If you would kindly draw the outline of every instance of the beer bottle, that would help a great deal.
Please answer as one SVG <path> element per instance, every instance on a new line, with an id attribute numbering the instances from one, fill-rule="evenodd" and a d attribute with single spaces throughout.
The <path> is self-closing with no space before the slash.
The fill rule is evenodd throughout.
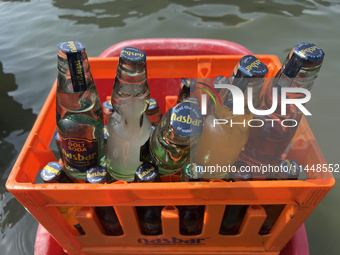
<path id="1" fill-rule="evenodd" d="M 324 52 L 314 44 L 308 43 L 300 43 L 293 48 L 284 61 L 281 68 L 277 73 L 275 77 L 266 88 L 262 96 L 260 109 L 267 110 L 271 108 L 273 101 L 272 94 L 273 88 L 277 88 L 278 96 L 278 104 L 276 109 L 271 115 L 255 115 L 255 119 L 263 120 L 264 124 L 261 128 L 251 128 L 248 142 L 245 146 L 245 150 L 241 153 L 239 158 L 251 165 L 257 165 L 264 164 L 277 165 L 283 153 L 294 136 L 302 116 L 301 110 L 292 104 L 287 104 L 285 116 L 281 112 L 281 88 L 289 87 L 296 88 L 303 88 L 309 90 L 313 87 L 314 82 L 321 68 L 324 56 Z M 287 93 L 286 97 L 289 99 L 296 99 L 305 97 L 304 93 Z M 285 119 L 285 126 L 280 123 Z"/>
<path id="2" fill-rule="evenodd" d="M 63 168 L 61 164 L 57 162 L 49 162 L 42 170 L 40 173 L 40 176 L 44 183 L 72 183 L 72 182 L 63 171 Z M 85 232 L 75 217 L 75 215 L 78 211 L 78 207 L 70 206 L 59 206 L 57 207 L 56 207 L 61 214 L 72 228 L 75 233 L 81 235 L 85 235 Z"/>
<path id="3" fill-rule="evenodd" d="M 161 175 L 174 174 L 180 171 L 183 165 L 190 161 L 191 150 L 194 149 L 201 136 L 203 120 L 200 108 L 195 104 L 188 102 L 183 102 L 169 109 L 162 119 L 161 123 L 156 128 L 151 137 L 150 144 L 150 153 L 153 163 L 158 169 L 158 173 Z"/>
<path id="4" fill-rule="evenodd" d="M 162 235 L 162 225 L 161 216 L 162 206 L 137 206 L 136 209 L 139 220 L 141 231 L 143 235 Z M 160 181 L 159 177 L 155 168 L 152 164 L 148 163 L 142 163 L 137 169 L 135 176 L 134 182 L 141 183 L 159 182 Z"/>
<path id="5" fill-rule="evenodd" d="M 300 171 L 300 167 L 298 163 L 296 161 L 292 160 L 280 160 L 278 166 L 278 170 L 277 172 L 273 172 L 272 171 L 271 176 L 268 180 L 297 180 L 299 176 Z M 270 205 L 262 205 L 266 212 L 267 216 L 259 232 L 260 235 L 264 235 L 269 234 L 272 228 L 276 222 L 285 207 L 285 205 L 276 204 L 272 204 Z"/>
<path id="6" fill-rule="evenodd" d="M 201 234 L 203 225 L 204 214 L 205 206 L 199 205 L 190 205 L 186 206 L 178 206 L 179 211 L 180 229 L 180 235 L 197 235 Z M 181 182 L 195 182 L 203 180 L 203 173 L 199 170 L 203 167 L 195 163 L 189 163 L 184 165 L 181 171 Z"/>
<path id="7" fill-rule="evenodd" d="M 183 102 L 184 98 L 193 97 L 197 97 L 196 81 L 193 79 L 186 78 L 182 78 L 181 81 L 180 87 L 180 91 L 178 97 L 177 103 L 179 103 Z"/>
<path id="8" fill-rule="evenodd" d="M 151 122 L 152 126 L 158 126 L 161 120 L 162 116 L 162 114 L 159 107 L 156 99 L 150 98 L 150 102 L 147 112 L 146 110 L 146 114 L 149 118 Z"/>
<path id="9" fill-rule="evenodd" d="M 107 235 L 114 236 L 123 235 L 123 231 L 115 211 L 113 207 L 111 206 L 107 206 L 105 207 L 95 207 L 95 212 L 105 231 Z M 87 171 L 87 183 L 91 183 L 95 184 L 106 183 L 107 179 L 107 172 L 106 168 L 101 166 L 97 166 L 97 167 L 92 168 Z"/>
<path id="10" fill-rule="evenodd" d="M 239 231 L 242 222 L 247 210 L 248 205 L 227 205 L 223 217 L 222 222 L 219 233 L 222 235 L 237 235 Z M 246 163 L 241 161 L 238 161 L 233 164 L 236 168 L 236 171 L 230 173 L 230 179 L 232 182 L 245 181 L 252 181 L 253 177 L 252 173 L 244 171 L 248 165 Z"/>
<path id="11" fill-rule="evenodd" d="M 91 72 L 85 47 L 81 42 L 73 41 L 63 42 L 58 44 L 58 77 L 57 81 L 56 116 L 58 132 L 60 136 L 64 164 L 66 173 L 73 179 L 79 179 L 79 183 L 86 181 L 86 170 L 97 165 L 105 165 L 105 157 L 103 127 L 103 115 L 100 101 Z M 77 170 L 71 172 L 71 168 Z"/>
<path id="12" fill-rule="evenodd" d="M 146 65 L 146 54 L 138 49 L 131 47 L 124 47 L 121 51 L 111 98 L 113 107 L 115 111 L 109 120 L 107 128 L 109 134 L 107 148 L 107 165 L 109 174 L 116 180 L 124 180 L 128 182 L 133 180 L 136 168 L 141 164 L 140 157 L 140 151 L 141 147 L 149 138 L 151 130 L 151 124 L 150 120 L 145 114 L 149 104 L 150 94 L 147 78 Z"/>
<path id="13" fill-rule="evenodd" d="M 194 157 L 194 161 L 204 166 L 231 166 L 236 161 L 239 154 L 248 140 L 249 130 L 248 121 L 252 119 L 253 115 L 245 105 L 244 115 L 233 115 L 233 97 L 230 90 L 224 88 L 219 92 L 223 105 L 217 104 L 207 116 L 205 119 L 201 138 L 197 146 L 196 153 Z M 231 84 L 237 87 L 243 92 L 251 86 L 254 92 L 252 98 L 258 98 L 263 84 L 265 75 L 268 71 L 267 67 L 259 60 L 255 56 L 249 55 L 245 55 L 235 67 L 228 80 L 228 84 Z M 215 173 L 210 178 L 225 178 L 225 174 Z M 216 124 L 216 119 L 224 121 Z M 247 99 L 246 93 L 244 94 Z"/>

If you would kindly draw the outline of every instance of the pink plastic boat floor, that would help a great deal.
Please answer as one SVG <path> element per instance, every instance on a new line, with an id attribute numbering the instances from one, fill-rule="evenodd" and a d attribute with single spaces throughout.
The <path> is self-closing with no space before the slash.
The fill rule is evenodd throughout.
<path id="1" fill-rule="evenodd" d="M 66 255 L 66 254 L 61 247 L 45 229 L 39 224 L 36 240 L 35 247 L 35 255 Z M 285 247 L 280 253 L 280 255 L 309 255 L 309 250 L 307 237 L 304 225 L 302 225 L 297 231 Z"/>

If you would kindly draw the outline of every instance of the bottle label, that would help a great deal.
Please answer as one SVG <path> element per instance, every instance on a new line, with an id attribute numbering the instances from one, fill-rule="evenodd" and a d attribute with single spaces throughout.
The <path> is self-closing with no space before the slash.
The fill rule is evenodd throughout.
<path id="1" fill-rule="evenodd" d="M 148 223 L 144 221 L 140 220 L 140 224 L 142 231 L 143 234 L 146 235 L 158 235 L 162 234 L 161 228 L 160 224 L 154 224 Z"/>
<path id="2" fill-rule="evenodd" d="M 76 169 L 79 171 L 84 172 L 94 166 L 99 165 L 99 139 L 89 140 L 81 138 L 61 138 L 62 144 L 62 152 L 64 157 L 64 161 L 68 166 Z"/>
<path id="3" fill-rule="evenodd" d="M 181 233 L 185 235 L 197 235 L 201 234 L 202 227 L 197 225 L 195 226 L 190 226 L 182 227 L 181 229 Z"/>
<path id="4" fill-rule="evenodd" d="M 85 48 L 85 45 L 83 43 L 76 41 L 66 41 L 68 42 L 63 42 L 58 44 L 57 48 L 65 53 L 66 53 L 67 57 L 72 81 L 73 89 L 74 92 L 86 91 L 87 89 L 85 77 L 84 73 L 83 64 L 82 52 Z"/>

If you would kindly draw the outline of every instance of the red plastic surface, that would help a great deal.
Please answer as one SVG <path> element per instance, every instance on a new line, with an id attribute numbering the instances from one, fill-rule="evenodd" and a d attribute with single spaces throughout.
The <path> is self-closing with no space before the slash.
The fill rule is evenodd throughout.
<path id="1" fill-rule="evenodd" d="M 35 255 L 67 255 L 59 245 L 43 227 L 39 223 L 35 245 Z M 284 248 L 280 253 L 280 255 L 309 255 L 308 238 L 307 240 L 306 230 L 303 224 L 297 231 Z"/>
<path id="2" fill-rule="evenodd" d="M 156 38 L 154 39 L 141 39 L 125 41 L 116 44 L 110 47 L 103 52 L 99 57 L 112 57 L 119 56 L 120 52 L 123 47 L 135 47 L 141 50 L 147 54 L 147 56 L 176 56 L 199 55 L 241 55 L 252 54 L 252 52 L 240 45 L 236 43 L 224 40 L 206 39 L 174 38 L 176 39 L 164 38 Z"/>

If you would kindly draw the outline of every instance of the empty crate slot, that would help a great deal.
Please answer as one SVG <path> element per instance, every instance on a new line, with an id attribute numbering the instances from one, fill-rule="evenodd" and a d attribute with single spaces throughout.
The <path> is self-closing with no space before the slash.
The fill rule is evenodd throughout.
<path id="1" fill-rule="evenodd" d="M 116 236 L 123 235 L 124 233 L 116 213 L 113 207 L 109 206 L 110 207 L 95 207 L 94 210 L 106 234 L 107 235 L 112 236 Z"/>
<path id="2" fill-rule="evenodd" d="M 188 206 L 177 206 L 177 207 L 179 211 L 179 220 L 180 234 L 183 235 L 187 236 L 200 235 L 202 232 L 203 223 L 205 208 L 205 206 L 201 205 L 192 205 Z"/>
<path id="3" fill-rule="evenodd" d="M 282 212 L 286 205 L 278 204 L 272 204 L 270 205 L 260 205 L 264 208 L 267 215 L 267 216 L 259 232 L 260 235 L 266 235 L 270 233 L 272 229 Z"/>
<path id="4" fill-rule="evenodd" d="M 224 235 L 236 235 L 238 234 L 245 215 L 247 211 L 248 205 L 226 205 L 219 232 L 219 234 Z"/>
<path id="5" fill-rule="evenodd" d="M 140 206 L 135 208 L 138 216 L 138 220 L 140 225 L 141 234 L 151 236 L 160 235 L 163 233 L 162 229 L 162 225 L 161 214 L 163 206 Z"/>

